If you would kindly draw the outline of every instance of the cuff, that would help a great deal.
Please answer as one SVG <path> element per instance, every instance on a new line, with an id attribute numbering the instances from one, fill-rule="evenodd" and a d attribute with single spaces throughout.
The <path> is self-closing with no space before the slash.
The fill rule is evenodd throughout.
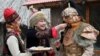
<path id="1" fill-rule="evenodd" d="M 54 26 L 52 29 L 52 34 L 53 38 L 57 38 L 58 34 L 57 35 L 57 31 Z"/>

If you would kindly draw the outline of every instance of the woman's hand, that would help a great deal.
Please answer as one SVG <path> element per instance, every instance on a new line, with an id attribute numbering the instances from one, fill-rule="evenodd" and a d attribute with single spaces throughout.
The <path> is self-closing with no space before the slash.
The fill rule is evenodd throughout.
<path id="1" fill-rule="evenodd" d="M 55 25 L 55 29 L 59 31 L 60 30 L 66 29 L 64 28 L 68 25 L 65 23 L 61 24 L 60 24 L 56 26 Z"/>

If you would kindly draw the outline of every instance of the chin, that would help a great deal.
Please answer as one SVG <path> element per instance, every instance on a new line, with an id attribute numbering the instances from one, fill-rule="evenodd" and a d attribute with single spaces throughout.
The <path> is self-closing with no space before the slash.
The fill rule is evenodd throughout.
<path id="1" fill-rule="evenodd" d="M 45 30 L 47 28 L 41 28 L 41 30 Z"/>

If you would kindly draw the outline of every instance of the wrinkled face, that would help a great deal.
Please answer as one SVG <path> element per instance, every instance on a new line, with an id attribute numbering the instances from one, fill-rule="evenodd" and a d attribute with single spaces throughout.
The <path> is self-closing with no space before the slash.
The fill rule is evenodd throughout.
<path id="1" fill-rule="evenodd" d="M 70 24 L 75 23 L 79 21 L 80 21 L 80 19 L 77 15 L 73 14 L 72 15 L 66 16 L 63 17 L 63 19 L 65 22 Z"/>
<path id="2" fill-rule="evenodd" d="M 41 30 L 45 30 L 46 28 L 46 21 L 42 19 L 43 20 L 38 21 L 35 26 L 36 26 L 37 29 Z"/>

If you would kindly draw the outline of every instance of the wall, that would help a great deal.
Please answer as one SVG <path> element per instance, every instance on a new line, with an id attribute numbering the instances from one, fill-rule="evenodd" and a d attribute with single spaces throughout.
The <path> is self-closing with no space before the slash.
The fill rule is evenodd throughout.
<path id="1" fill-rule="evenodd" d="M 51 25 L 54 26 L 59 24 L 63 22 L 62 21 L 61 13 L 63 9 L 64 8 L 58 7 L 54 7 L 56 8 L 51 8 Z"/>
<path id="2" fill-rule="evenodd" d="M 90 7 L 90 24 L 94 26 L 94 27 L 100 31 L 100 4 L 92 4 Z M 97 41 L 95 45 L 96 49 L 100 49 L 100 33 L 98 37 L 97 36 Z"/>

